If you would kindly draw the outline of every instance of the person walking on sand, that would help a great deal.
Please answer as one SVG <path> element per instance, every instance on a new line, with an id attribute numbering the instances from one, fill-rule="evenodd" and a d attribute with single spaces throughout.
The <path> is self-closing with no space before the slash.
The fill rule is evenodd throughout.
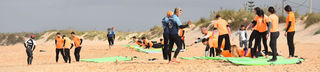
<path id="1" fill-rule="evenodd" d="M 70 49 L 72 49 L 73 45 L 72 41 L 67 37 L 64 35 L 62 37 L 64 40 L 64 49 L 65 57 L 68 63 L 68 60 L 70 64 L 71 62 Z"/>
<path id="2" fill-rule="evenodd" d="M 115 30 L 113 26 L 110 31 L 110 28 L 108 31 L 107 38 L 108 36 L 109 49 L 111 49 L 111 48 L 114 44 L 115 36 L 116 32 L 113 30 Z"/>
<path id="3" fill-rule="evenodd" d="M 76 62 L 79 62 L 80 58 L 80 53 L 82 46 L 81 46 L 83 42 L 83 39 L 82 39 L 75 35 L 75 32 L 71 32 L 71 36 L 72 35 L 75 47 L 74 55 L 75 55 Z"/>
<path id="4" fill-rule="evenodd" d="M 173 14 L 171 18 L 169 18 L 168 29 L 169 27 L 169 50 L 167 52 L 169 56 L 168 60 L 169 59 L 168 65 L 169 64 L 170 64 L 174 62 L 179 63 L 181 63 L 175 59 L 177 58 L 177 57 L 182 47 L 181 46 L 182 42 L 181 44 L 181 38 L 179 37 L 178 30 L 181 29 L 188 27 L 191 23 L 191 20 L 188 21 L 187 24 L 183 25 L 182 24 L 179 18 L 180 15 L 181 17 L 182 12 L 181 8 L 175 8 L 174 11 L 174 16 Z M 177 45 L 177 49 L 175 51 L 173 59 L 171 61 L 171 54 L 174 43 Z"/>
<path id="5" fill-rule="evenodd" d="M 55 44 L 56 46 L 56 62 L 58 62 L 59 58 L 59 52 L 60 52 L 65 62 L 67 62 L 66 58 L 65 60 L 64 50 L 63 52 L 64 46 L 63 48 L 64 43 L 65 43 L 63 38 L 61 37 L 61 33 L 59 32 L 57 33 L 56 34 Z"/>
<path id="6" fill-rule="evenodd" d="M 270 7 L 269 6 L 268 11 L 270 15 L 269 16 L 269 20 L 271 21 L 270 25 L 271 23 L 270 34 L 270 41 L 269 46 L 271 47 L 272 53 L 272 59 L 268 60 L 268 62 L 272 62 L 277 60 L 277 40 L 279 36 L 279 30 L 278 26 L 279 20 L 278 16 L 275 14 L 276 12 L 274 8 L 275 7 Z"/>
<path id="7" fill-rule="evenodd" d="M 28 58 L 27 56 L 27 61 L 28 65 L 31 65 L 32 64 L 33 56 L 33 51 L 35 50 L 36 46 L 36 41 L 33 39 L 35 39 L 35 35 L 31 35 L 30 38 L 31 39 L 26 40 L 24 43 L 25 49 L 26 47 L 26 51 Z"/>
<path id="8" fill-rule="evenodd" d="M 168 27 L 169 19 L 173 14 L 173 12 L 172 11 L 168 11 L 166 17 L 165 16 L 162 20 L 163 30 L 164 30 L 163 35 L 163 49 L 162 47 L 163 56 L 164 60 L 167 60 L 168 59 L 168 55 L 166 51 L 168 51 L 169 36 L 169 28 Z"/>
<path id="9" fill-rule="evenodd" d="M 296 55 L 294 55 L 295 51 L 294 41 L 295 29 L 295 16 L 290 5 L 286 5 L 288 6 L 284 6 L 286 7 L 284 8 L 288 15 L 286 19 L 286 25 L 287 23 L 285 30 L 286 28 L 284 35 L 285 36 L 287 37 L 287 41 L 289 49 L 289 57 L 287 58 L 292 58 Z"/>

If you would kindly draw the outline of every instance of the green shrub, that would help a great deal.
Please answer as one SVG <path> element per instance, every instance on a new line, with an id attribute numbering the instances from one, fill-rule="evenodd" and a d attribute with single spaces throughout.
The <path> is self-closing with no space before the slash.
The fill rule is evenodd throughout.
<path id="1" fill-rule="evenodd" d="M 280 15 L 279 18 L 279 22 L 281 23 L 285 23 L 286 21 L 286 17 L 284 15 Z"/>
<path id="2" fill-rule="evenodd" d="M 313 34 L 315 35 L 320 34 L 320 28 L 318 31 Z"/>
<path id="3" fill-rule="evenodd" d="M 314 24 L 319 22 L 320 20 L 320 13 L 313 13 L 309 14 L 307 18 L 304 22 L 305 24 L 306 22 L 305 28 L 306 28 Z"/>

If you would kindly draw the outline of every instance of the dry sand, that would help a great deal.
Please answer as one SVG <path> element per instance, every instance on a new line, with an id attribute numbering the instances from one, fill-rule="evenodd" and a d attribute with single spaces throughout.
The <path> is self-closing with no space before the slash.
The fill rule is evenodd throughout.
<path id="1" fill-rule="evenodd" d="M 296 56 L 297 55 L 307 59 L 301 63 L 303 64 L 279 65 L 251 66 L 241 66 L 232 64 L 228 62 L 221 61 L 205 60 L 184 60 L 178 59 L 183 63 L 177 64 L 165 64 L 168 62 L 164 60 L 163 61 L 161 53 L 157 53 L 149 54 L 138 52 L 126 47 L 121 46 L 124 45 L 128 45 L 129 41 L 117 41 L 115 45 L 112 49 L 107 49 L 107 41 L 91 41 L 85 40 L 83 47 L 81 51 L 81 59 L 98 58 L 104 57 L 119 56 L 137 56 L 138 60 L 115 63 L 113 62 L 98 63 L 82 62 L 75 62 L 74 56 L 73 54 L 74 50 L 72 49 L 71 53 L 72 59 L 72 64 L 64 63 L 61 55 L 58 63 L 55 62 L 55 52 L 54 41 L 46 42 L 42 40 L 37 41 L 37 48 L 34 53 L 33 65 L 28 66 L 26 61 L 27 57 L 25 50 L 22 44 L 19 44 L 11 46 L 0 46 L 0 72 L 77 72 L 113 72 L 117 71 L 134 72 L 185 72 L 198 72 L 202 71 L 209 72 L 245 72 L 243 71 L 252 72 L 303 72 L 301 71 L 310 72 L 320 72 L 320 35 L 313 35 L 316 29 L 320 28 L 320 24 L 314 25 L 307 29 L 303 29 L 304 25 L 301 23 L 297 22 L 297 31 L 295 37 Z M 198 44 L 190 47 L 186 47 L 190 49 L 180 53 L 178 57 L 183 57 L 204 56 L 204 45 Z M 283 34 L 282 30 L 280 36 L 278 40 L 278 52 L 282 52 L 284 57 L 288 57 L 288 48 L 286 43 L 286 39 Z M 188 30 L 186 34 L 186 43 L 191 44 L 195 38 L 201 35 L 199 29 L 193 30 Z M 238 45 L 237 38 L 232 41 L 232 44 Z M 156 58 L 159 60 L 153 61 L 147 61 L 152 58 Z M 279 27 L 284 29 L 284 23 Z M 47 52 L 39 52 L 39 50 L 44 50 Z"/>

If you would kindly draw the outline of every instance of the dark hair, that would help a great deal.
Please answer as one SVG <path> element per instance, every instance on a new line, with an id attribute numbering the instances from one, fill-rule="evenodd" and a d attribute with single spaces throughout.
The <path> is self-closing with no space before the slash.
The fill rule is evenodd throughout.
<path id="1" fill-rule="evenodd" d="M 146 37 L 142 37 L 141 39 L 146 39 Z"/>
<path id="2" fill-rule="evenodd" d="M 258 7 L 254 8 L 254 9 L 256 12 L 262 10 Z"/>
<path id="3" fill-rule="evenodd" d="M 286 9 L 284 10 L 288 12 L 292 11 L 292 9 L 290 5 L 286 5 L 284 9 Z"/>
<path id="4" fill-rule="evenodd" d="M 71 32 L 71 34 L 75 34 L 75 32 Z"/>
<path id="5" fill-rule="evenodd" d="M 274 8 L 274 6 L 273 8 L 272 6 L 268 8 L 268 11 L 272 14 L 274 14 L 276 12 Z"/>
<path id="6" fill-rule="evenodd" d="M 241 27 L 244 27 L 244 25 L 241 25 Z"/>
<path id="7" fill-rule="evenodd" d="M 66 35 L 63 35 L 62 38 L 66 37 Z"/>
<path id="8" fill-rule="evenodd" d="M 206 39 L 202 39 L 202 43 L 205 42 L 207 42 L 209 40 L 205 38 Z"/>
<path id="9" fill-rule="evenodd" d="M 216 19 L 221 17 L 218 13 L 215 17 Z"/>
<path id="10" fill-rule="evenodd" d="M 60 35 L 62 33 L 58 32 L 57 31 L 56 35 Z"/>
<path id="11" fill-rule="evenodd" d="M 258 10 L 260 11 L 256 11 L 256 14 L 260 17 L 264 17 L 264 11 L 262 10 Z"/>
<path id="12" fill-rule="evenodd" d="M 132 38 L 136 39 L 136 36 L 132 37 Z"/>

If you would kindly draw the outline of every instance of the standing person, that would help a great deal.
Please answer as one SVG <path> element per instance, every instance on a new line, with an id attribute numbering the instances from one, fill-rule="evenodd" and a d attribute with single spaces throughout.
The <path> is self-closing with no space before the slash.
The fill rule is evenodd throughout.
<path id="1" fill-rule="evenodd" d="M 70 49 L 72 49 L 73 45 L 72 40 L 67 37 L 64 35 L 62 37 L 64 40 L 64 49 L 65 57 L 68 63 L 68 59 L 70 64 L 71 62 Z"/>
<path id="2" fill-rule="evenodd" d="M 255 52 L 252 52 L 252 57 L 254 58 L 258 57 L 258 54 L 256 54 L 260 52 L 259 48 L 260 50 L 261 48 L 261 39 L 262 39 L 264 43 L 264 39 L 265 41 L 267 36 L 265 35 L 269 32 L 270 28 L 269 25 L 271 24 L 268 22 L 268 18 L 265 16 L 263 11 L 261 10 L 259 11 L 258 11 L 255 13 L 259 16 L 257 20 L 256 26 L 256 30 L 259 32 L 256 37 L 255 41 L 255 45 L 253 50 L 250 50 Z M 265 47 L 265 54 L 267 58 L 267 47 Z M 257 49 L 258 47 L 258 51 Z"/>
<path id="3" fill-rule="evenodd" d="M 114 45 L 115 35 L 115 31 L 113 30 L 115 30 L 113 26 L 110 31 L 110 28 L 108 31 L 107 38 L 108 36 L 109 49 L 111 49 L 111 45 L 112 47 Z"/>
<path id="4" fill-rule="evenodd" d="M 168 64 L 170 64 L 174 62 L 179 63 L 181 63 L 175 59 L 177 58 L 177 57 L 181 49 L 181 38 L 179 37 L 178 30 L 181 29 L 188 27 L 191 23 L 191 20 L 188 21 L 186 25 L 182 25 L 182 24 L 179 18 L 178 18 L 182 13 L 182 12 L 181 8 L 175 8 L 174 13 L 170 19 L 169 17 L 168 29 L 169 27 L 169 50 L 167 52 L 169 56 L 169 60 Z M 177 49 L 175 51 L 174 57 L 171 61 L 171 53 L 174 43 L 177 45 Z"/>
<path id="5" fill-rule="evenodd" d="M 179 35 L 181 39 L 182 45 L 181 53 L 182 52 L 186 51 L 185 50 L 185 41 L 184 40 L 185 38 L 184 33 L 185 35 L 185 30 L 181 29 L 179 29 Z"/>
<path id="6" fill-rule="evenodd" d="M 272 52 L 272 57 L 273 55 L 272 59 L 268 60 L 268 62 L 272 62 L 277 60 L 277 40 L 279 36 L 279 31 L 278 27 L 279 19 L 277 15 L 274 13 L 276 12 L 274 8 L 275 7 L 269 7 L 268 10 L 269 14 L 270 12 L 269 18 L 271 22 L 270 25 L 271 23 L 270 34 L 271 34 L 270 37 L 270 42 L 269 44 L 271 48 Z M 269 35 L 268 33 L 267 37 Z"/>
<path id="7" fill-rule="evenodd" d="M 237 38 L 236 37 L 238 34 L 239 36 L 240 47 L 243 48 L 244 45 L 244 49 L 246 52 L 247 48 L 248 34 L 249 33 L 245 30 L 245 26 L 243 25 L 241 25 L 241 29 L 239 30 L 235 33 L 233 38 Z"/>
<path id="8" fill-rule="evenodd" d="M 230 33 L 230 28 L 227 22 L 228 21 L 226 21 L 223 19 L 221 17 L 218 13 L 215 18 L 216 18 L 216 21 L 213 23 L 215 28 L 214 29 L 214 30 L 218 30 L 219 34 L 218 39 L 218 49 L 221 49 L 223 39 L 225 39 L 225 46 L 224 50 L 228 50 L 231 51 L 230 48 L 231 50 L 230 46 L 231 46 L 230 42 L 230 38 L 229 37 L 231 34 L 230 35 L 231 31 Z"/>
<path id="9" fill-rule="evenodd" d="M 256 15 L 253 21 L 247 26 L 246 30 L 247 32 L 250 27 L 252 31 L 248 41 L 249 42 L 248 47 L 249 48 L 254 48 L 252 46 L 252 42 L 255 38 L 257 36 L 258 32 L 256 29 L 256 23 L 259 16 Z M 254 10 L 255 15 L 257 11 L 260 11 L 260 8 L 258 7 L 257 6 Z"/>
<path id="10" fill-rule="evenodd" d="M 56 46 L 56 62 L 58 62 L 59 58 L 59 52 L 60 52 L 65 62 L 67 62 L 65 58 L 64 51 L 63 52 L 64 46 L 63 48 L 64 43 L 65 43 L 63 38 L 61 37 L 61 33 L 59 32 L 57 33 L 56 34 L 55 44 Z"/>
<path id="11" fill-rule="evenodd" d="M 28 57 L 27 56 L 27 61 L 28 65 L 31 65 L 32 64 L 33 56 L 33 51 L 35 50 L 36 46 L 36 41 L 33 39 L 35 39 L 35 35 L 31 35 L 30 38 L 31 39 L 26 40 L 24 44 L 25 48 L 26 48 L 26 52 Z"/>
<path id="12" fill-rule="evenodd" d="M 285 5 L 285 10 L 288 14 L 286 21 L 286 30 L 284 36 L 285 36 L 287 37 L 287 41 L 289 49 L 289 57 L 287 58 L 292 58 L 296 55 L 294 55 L 295 50 L 294 41 L 295 27 L 295 16 L 292 10 L 291 6 L 287 5 L 286 7 Z"/>
<path id="13" fill-rule="evenodd" d="M 164 47 L 162 48 L 163 56 L 164 60 L 167 60 L 168 58 L 168 53 L 165 51 L 168 51 L 169 35 L 169 28 L 168 27 L 169 19 L 173 14 L 173 12 L 172 11 L 168 11 L 166 17 L 165 16 L 162 20 L 163 30 L 164 30 L 163 35 L 163 39 L 164 37 L 163 43 Z"/>
<path id="14" fill-rule="evenodd" d="M 80 58 L 80 53 L 82 46 L 81 46 L 83 41 L 84 40 L 75 35 L 75 32 L 71 32 L 71 36 L 72 35 L 75 47 L 74 55 L 75 55 L 76 62 L 79 62 Z"/>

